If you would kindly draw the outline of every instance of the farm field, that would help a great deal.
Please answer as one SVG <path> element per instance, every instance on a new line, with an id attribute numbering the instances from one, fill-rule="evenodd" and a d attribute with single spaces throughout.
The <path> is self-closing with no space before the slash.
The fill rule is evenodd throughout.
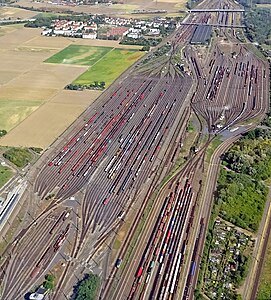
<path id="1" fill-rule="evenodd" d="M 91 66 L 93 65 L 105 55 L 114 48 L 106 47 L 85 46 L 81 45 L 70 45 L 64 49 L 51 57 L 44 62 L 48 63 L 69 64 L 87 65 Z"/>
<path id="2" fill-rule="evenodd" d="M 25 48 L 26 47 L 42 51 L 48 50 L 51 51 L 55 50 L 55 54 L 57 50 L 59 51 L 63 49 L 63 48 L 73 44 L 78 45 L 92 46 L 105 47 L 117 48 L 126 49 L 131 49 L 131 46 L 132 45 L 121 45 L 118 41 L 110 40 L 95 40 L 83 39 L 63 37 L 49 37 L 41 36 L 40 33 L 40 29 L 39 32 L 35 38 L 31 39 L 23 44 Z M 143 47 L 134 45 L 132 47 L 134 49 L 140 49 Z"/>
<path id="3" fill-rule="evenodd" d="M 98 91 L 82 91 L 80 92 L 64 90 L 55 96 L 48 102 L 46 102 L 27 118 L 17 126 L 10 131 L 7 135 L 0 139 L 0 144 L 4 146 L 9 146 L 40 147 L 44 149 L 50 145 L 75 119 L 102 93 Z"/>
<path id="4" fill-rule="evenodd" d="M 121 15 L 119 15 L 119 17 L 133 19 L 140 19 L 145 20 L 152 19 L 155 17 L 177 17 L 184 18 L 185 14 L 183 13 L 181 13 L 176 10 L 176 11 L 161 13 L 141 14 L 129 13 Z"/>
<path id="5" fill-rule="evenodd" d="M 46 64 L 42 62 L 60 51 L 74 41 L 67 38 L 45 38 L 40 35 L 41 29 L 25 28 L 19 24 L 0 27 L 0 41 L 1 47 L 0 56 L 1 60 L 0 69 L 0 129 L 8 130 L 8 134 L 0 139 L 0 145 L 7 146 L 38 146 L 45 148 L 73 122 L 100 93 L 95 91 L 90 91 L 82 92 L 72 91 L 69 93 L 62 88 L 75 79 L 88 68 L 85 66 L 74 65 Z M 53 120 L 52 124 L 47 120 Z"/>
<path id="6" fill-rule="evenodd" d="M 20 18 L 22 19 L 27 18 L 31 18 L 38 14 L 36 13 L 38 12 L 23 9 L 12 7 L 0 7 L 0 18 L 2 19 L 6 18 L 15 19 Z"/>
<path id="7" fill-rule="evenodd" d="M 186 7 L 186 5 L 187 1 L 185 0 L 154 0 L 153 2 L 157 1 L 159 3 L 165 3 L 169 4 L 174 5 L 174 8 L 183 9 L 187 8 Z"/>
<path id="8" fill-rule="evenodd" d="M 24 101 L 16 100 L 0 100 L 0 128 L 3 128 L 8 131 L 22 121 L 30 114 L 34 111 L 40 106 L 41 102 L 39 101 Z M 10 115 L 9 119 L 8 117 L 7 119 L 6 115 Z"/>
<path id="9" fill-rule="evenodd" d="M 172 13 L 176 12 L 180 9 L 185 8 L 185 3 L 188 1 L 182 0 L 153 0 L 149 1 L 143 0 L 126 0 L 124 4 L 102 5 L 104 4 L 94 5 L 82 5 L 78 6 L 70 7 L 68 9 L 78 13 L 106 14 L 108 15 L 117 16 L 131 13 L 134 10 L 165 10 Z M 17 3 L 20 5 L 27 7 L 42 8 L 46 8 L 47 10 L 56 11 L 60 13 L 64 13 L 67 12 L 67 7 L 59 5 L 57 6 L 47 2 L 50 1 L 38 2 L 34 2 L 30 0 L 19 0 Z"/>
<path id="10" fill-rule="evenodd" d="M 17 25 L 0 26 L 0 41 L 1 47 L 0 56 L 1 60 L 0 69 L 0 128 L 8 131 L 7 135 L 0 139 L 0 146 L 15 146 L 29 147 L 33 146 L 45 148 L 49 145 L 85 110 L 102 92 L 96 91 L 72 91 L 64 90 L 65 86 L 78 78 L 87 71 L 89 66 L 97 62 L 93 67 L 103 61 L 111 52 L 122 53 L 121 59 L 125 59 L 125 66 L 117 66 L 115 75 L 106 74 L 108 81 L 116 77 L 144 53 L 137 51 L 130 51 L 131 46 L 119 45 L 117 41 L 94 40 L 75 39 L 60 37 L 47 37 L 41 36 L 41 29 L 33 28 L 26 28 L 22 25 Z M 71 49 L 75 46 L 84 49 L 82 53 L 77 54 L 76 64 L 43 63 L 48 59 L 60 52 L 65 48 Z M 123 49 L 123 52 L 112 49 L 117 47 Z M 133 49 L 141 49 L 141 46 L 133 46 Z M 90 56 L 94 50 L 94 57 Z M 110 58 L 115 59 L 116 55 Z"/>
<path id="11" fill-rule="evenodd" d="M 73 83 L 76 84 L 90 84 L 96 81 L 100 82 L 103 81 L 106 83 L 106 87 L 108 86 L 119 76 L 130 66 L 136 61 L 146 53 L 140 51 L 130 50 L 114 49 L 107 54 L 99 61 L 76 79 Z M 109 66 L 113 66 L 110 69 Z"/>

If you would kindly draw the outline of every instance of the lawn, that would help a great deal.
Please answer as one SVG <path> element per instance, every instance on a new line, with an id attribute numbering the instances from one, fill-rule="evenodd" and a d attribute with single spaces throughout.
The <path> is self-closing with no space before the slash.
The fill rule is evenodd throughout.
<path id="1" fill-rule="evenodd" d="M 0 129 L 4 129 L 8 131 L 18 124 L 34 111 L 41 105 L 41 101 L 30 101 L 24 100 L 26 101 L 14 100 L 0 100 Z"/>
<path id="2" fill-rule="evenodd" d="M 0 165 L 0 187 L 1 187 L 12 177 L 12 173 L 11 169 L 5 166 Z"/>
<path id="3" fill-rule="evenodd" d="M 74 45 L 70 45 L 46 60 L 44 61 L 47 63 L 68 64 L 87 65 L 91 66 L 93 65 L 104 56 L 114 48 L 108 47 L 98 47 L 92 46 Z"/>
<path id="4" fill-rule="evenodd" d="M 136 61 L 144 55 L 145 53 L 141 51 L 135 50 L 114 49 L 114 50 L 108 53 L 98 62 L 77 78 L 73 83 L 78 84 L 85 85 L 93 83 L 96 81 L 100 82 L 104 81 L 107 87 L 119 76 L 129 67 Z"/>

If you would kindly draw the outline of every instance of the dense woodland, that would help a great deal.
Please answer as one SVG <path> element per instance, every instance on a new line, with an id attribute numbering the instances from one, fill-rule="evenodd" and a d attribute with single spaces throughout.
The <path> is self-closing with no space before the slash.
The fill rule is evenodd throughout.
<path id="1" fill-rule="evenodd" d="M 253 42 L 257 42 L 260 44 L 267 44 L 271 45 L 271 9 L 265 8 L 257 8 L 249 10 L 245 14 L 245 24 L 247 27 L 247 37 Z"/>
<path id="2" fill-rule="evenodd" d="M 256 129 L 244 135 L 242 139 L 233 146 L 222 158 L 224 167 L 221 172 L 218 183 L 216 202 L 220 207 L 220 215 L 225 219 L 243 228 L 249 229 L 253 231 L 257 230 L 263 211 L 267 195 L 268 189 L 265 183 L 271 176 L 271 130 L 267 129 L 256 128 Z"/>
<path id="3" fill-rule="evenodd" d="M 70 14 L 61 15 L 57 14 L 44 14 L 42 13 L 37 16 L 35 21 L 26 23 L 25 27 L 32 27 L 36 28 L 45 27 L 50 28 L 53 20 L 60 19 L 58 20 L 78 21 L 83 22 L 87 22 L 91 21 L 96 23 L 99 24 L 103 24 L 105 16 L 104 15 L 100 15 L 80 14 L 74 14 L 76 13 Z"/>
<path id="4" fill-rule="evenodd" d="M 74 288 L 74 292 L 75 300 L 95 300 L 96 298 L 97 293 L 100 286 L 100 279 L 97 275 L 89 274 L 90 275 L 86 275 L 84 279 L 80 281 L 76 287 Z"/>
<path id="5" fill-rule="evenodd" d="M 271 4 L 271 0 L 237 0 L 238 2 L 246 8 L 248 7 L 252 7 L 256 5 L 257 4 Z"/>

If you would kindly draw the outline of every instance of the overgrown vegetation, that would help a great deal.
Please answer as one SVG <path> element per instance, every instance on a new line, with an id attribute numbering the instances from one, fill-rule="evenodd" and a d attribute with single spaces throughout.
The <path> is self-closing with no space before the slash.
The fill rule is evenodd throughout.
<path id="1" fill-rule="evenodd" d="M 161 56 L 163 56 L 170 51 L 171 47 L 171 45 L 167 44 L 165 45 L 164 45 L 160 47 L 153 52 L 145 58 L 142 62 L 142 64 L 145 64 L 151 60 L 157 58 Z"/>
<path id="2" fill-rule="evenodd" d="M 33 156 L 31 152 L 26 148 L 10 148 L 4 152 L 3 155 L 3 156 L 15 165 L 20 168 L 22 168 L 23 167 L 33 159 Z"/>
<path id="3" fill-rule="evenodd" d="M 55 196 L 55 194 L 53 193 L 49 194 L 45 197 L 45 200 L 49 200 L 54 198 Z"/>
<path id="4" fill-rule="evenodd" d="M 89 274 L 85 276 L 83 280 L 82 279 L 74 289 L 75 300 L 95 300 L 98 290 L 100 286 L 100 279 L 98 275 L 90 274 Z"/>
<path id="5" fill-rule="evenodd" d="M 149 45 L 147 46 L 143 46 L 141 50 L 139 51 L 146 51 L 146 52 L 150 51 L 150 46 Z"/>
<path id="6" fill-rule="evenodd" d="M 128 45 L 132 45 L 149 46 L 156 46 L 163 40 L 160 38 L 147 38 L 141 37 L 137 39 L 132 38 L 130 37 L 124 36 L 120 43 L 121 44 Z"/>
<path id="7" fill-rule="evenodd" d="M 12 173 L 11 169 L 5 166 L 0 165 L 0 187 L 1 187 L 12 177 Z"/>
<path id="8" fill-rule="evenodd" d="M 42 148 L 36 147 L 30 147 L 29 149 L 38 154 L 39 154 L 44 150 Z"/>

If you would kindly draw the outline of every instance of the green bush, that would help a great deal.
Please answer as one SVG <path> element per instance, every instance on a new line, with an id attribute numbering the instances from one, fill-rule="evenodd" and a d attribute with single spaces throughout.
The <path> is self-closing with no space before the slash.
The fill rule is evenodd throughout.
<path id="1" fill-rule="evenodd" d="M 251 41 L 261 43 L 259 44 L 267 43 L 270 38 L 271 26 L 271 22 L 267 22 L 267 20 L 270 20 L 271 16 L 271 10 L 266 8 L 256 8 L 245 12 L 245 24 L 247 28 L 247 35 L 248 37 Z"/>

